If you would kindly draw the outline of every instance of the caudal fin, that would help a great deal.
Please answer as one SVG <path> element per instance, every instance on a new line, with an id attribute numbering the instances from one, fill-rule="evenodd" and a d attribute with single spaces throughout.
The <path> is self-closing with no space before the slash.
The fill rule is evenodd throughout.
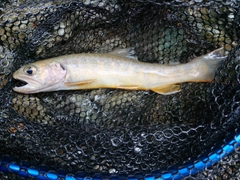
<path id="1" fill-rule="evenodd" d="M 217 49 L 205 55 L 198 57 L 193 60 L 196 64 L 196 65 L 201 67 L 199 71 L 199 75 L 195 78 L 197 79 L 193 79 L 193 82 L 210 82 L 213 80 L 218 69 L 224 61 L 225 60 L 227 56 L 223 47 L 218 49 Z"/>

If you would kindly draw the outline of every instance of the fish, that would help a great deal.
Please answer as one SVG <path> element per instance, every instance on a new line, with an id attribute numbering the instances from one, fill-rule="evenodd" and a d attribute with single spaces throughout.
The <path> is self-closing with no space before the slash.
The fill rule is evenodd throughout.
<path id="1" fill-rule="evenodd" d="M 25 82 L 25 85 L 19 87 L 15 86 L 13 90 L 19 93 L 30 94 L 34 93 L 67 90 L 81 90 L 103 88 L 109 88 L 131 90 L 150 90 L 163 95 L 170 95 L 181 91 L 180 84 L 187 82 L 209 82 L 213 81 L 216 72 L 219 67 L 226 58 L 223 48 L 220 48 L 201 56 L 197 57 L 187 63 L 169 65 L 153 63 L 150 63 L 139 61 L 128 56 L 121 49 L 110 53 L 101 54 L 97 53 L 85 53 L 65 55 L 38 61 L 25 65 L 13 73 L 13 78 L 20 81 Z"/>

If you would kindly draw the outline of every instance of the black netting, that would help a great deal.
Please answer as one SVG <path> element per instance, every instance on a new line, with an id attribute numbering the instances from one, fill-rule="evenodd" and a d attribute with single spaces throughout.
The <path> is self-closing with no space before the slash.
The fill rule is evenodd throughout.
<path id="1" fill-rule="evenodd" d="M 137 172 L 149 172 L 180 164 L 192 158 L 208 152 L 213 148 L 224 142 L 226 138 L 238 128 L 239 124 L 240 85 L 239 30 L 239 2 L 233 1 L 173 0 L 159 1 L 126 1 L 108 0 L 36 1 L 27 1 L 8 0 L 0 2 L 0 137 L 0 155 L 14 157 L 16 162 L 25 161 L 31 162 L 35 167 L 46 166 L 53 170 L 64 169 L 70 172 L 82 171 L 89 173 L 133 174 Z M 27 95 L 14 92 L 12 88 L 21 82 L 12 79 L 12 73 L 23 65 L 38 60 L 67 54 L 87 52 L 92 53 L 106 53 L 116 48 L 131 48 L 135 50 L 135 55 L 139 61 L 164 64 L 181 63 L 189 62 L 195 57 L 205 54 L 220 47 L 224 47 L 229 56 L 216 73 L 216 81 L 212 83 L 183 83 L 181 86 L 182 92 L 171 95 L 165 96 L 149 91 L 135 91 L 104 89 L 73 91 L 65 91 L 42 93 Z M 233 155 L 224 159 L 223 163 L 213 167 L 198 175 L 196 179 L 215 178 L 223 178 L 237 177 L 239 164 L 238 151 Z M 15 176 L 3 175 L 4 180 Z"/>

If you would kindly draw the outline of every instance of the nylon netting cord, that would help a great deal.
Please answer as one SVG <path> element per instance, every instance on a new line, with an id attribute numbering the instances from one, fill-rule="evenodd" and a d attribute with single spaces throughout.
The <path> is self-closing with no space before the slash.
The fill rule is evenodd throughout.
<path id="1" fill-rule="evenodd" d="M 0 4 L 0 154 L 0 175 L 2 179 L 42 179 L 75 179 L 89 177 L 96 179 L 151 179 L 160 177 L 164 179 L 229 179 L 239 177 L 239 145 L 240 141 L 239 124 L 240 83 L 239 34 L 239 2 L 222 0 L 214 1 L 192 0 L 138 1 L 98 0 L 66 1 L 56 0 L 32 1 L 2 0 Z M 81 53 L 107 53 L 119 48 L 129 48 L 133 49 L 138 60 L 150 63 L 169 64 L 186 63 L 197 57 L 223 46 L 229 56 L 215 74 L 215 81 L 211 83 L 181 83 L 181 92 L 171 95 L 165 96 L 149 91 L 134 91 L 107 89 L 50 92 L 27 95 L 14 92 L 11 88 L 23 84 L 12 78 L 13 72 L 25 64 L 39 60 L 68 54 Z"/>

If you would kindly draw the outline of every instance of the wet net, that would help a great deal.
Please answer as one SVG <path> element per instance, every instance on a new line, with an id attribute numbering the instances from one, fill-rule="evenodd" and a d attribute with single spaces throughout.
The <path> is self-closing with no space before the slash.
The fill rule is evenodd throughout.
<path id="1" fill-rule="evenodd" d="M 65 1 L 33 0 L 2 0 L 0 4 L 0 136 L 0 175 L 3 179 L 38 178 L 61 179 L 86 177 L 96 179 L 138 179 L 148 179 L 160 177 L 167 179 L 185 178 L 190 179 L 227 179 L 239 177 L 239 146 L 240 94 L 239 6 L 239 2 L 232 0 L 225 1 L 185 0 L 146 1 L 136 0 L 78 0 Z M 223 46 L 228 53 L 228 57 L 216 73 L 216 83 L 181 83 L 182 92 L 171 95 L 165 96 L 149 91 L 134 91 L 107 89 L 50 92 L 27 95 L 14 92 L 12 88 L 21 82 L 12 79 L 12 73 L 23 65 L 39 60 L 62 55 L 85 52 L 90 53 L 106 53 L 118 48 L 133 48 L 139 61 L 162 64 L 181 63 L 189 62 L 195 57 L 205 54 Z M 234 151 L 233 155 L 225 156 Z M 218 165 L 210 166 L 219 161 Z"/>

